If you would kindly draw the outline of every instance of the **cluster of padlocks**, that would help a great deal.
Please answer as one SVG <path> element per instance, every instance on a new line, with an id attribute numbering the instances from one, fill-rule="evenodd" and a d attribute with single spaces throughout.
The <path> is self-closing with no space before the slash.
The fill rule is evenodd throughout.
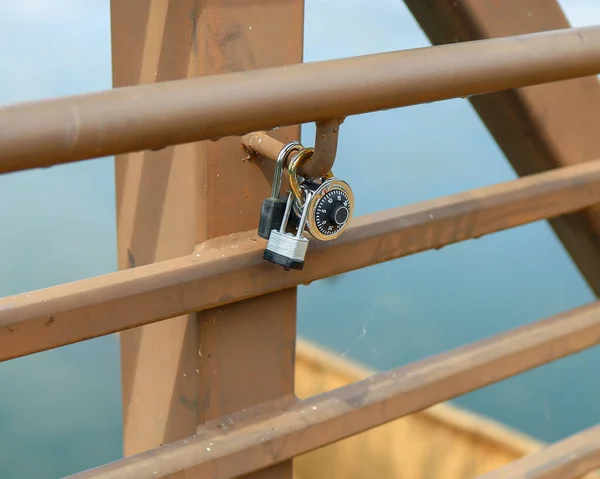
<path id="1" fill-rule="evenodd" d="M 292 141 L 283 147 L 277 158 L 271 196 L 263 201 L 259 223 L 258 236 L 269 240 L 263 256 L 265 260 L 282 266 L 287 270 L 294 269 L 299 270 L 303 268 L 309 241 L 305 233 L 320 241 L 329 241 L 338 237 L 344 230 L 352 215 L 353 207 L 353 194 L 349 185 L 344 181 L 333 176 L 331 172 L 324 177 L 316 178 L 305 178 L 298 175 L 298 170 L 302 163 L 311 158 L 314 150 L 310 148 L 305 148 L 297 141 Z M 286 162 L 288 162 L 288 176 L 290 189 L 286 196 L 281 197 L 281 187 Z"/>

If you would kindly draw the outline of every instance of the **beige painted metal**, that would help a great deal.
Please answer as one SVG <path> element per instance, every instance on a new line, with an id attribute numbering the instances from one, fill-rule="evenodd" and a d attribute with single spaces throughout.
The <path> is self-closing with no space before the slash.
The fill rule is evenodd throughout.
<path id="1" fill-rule="evenodd" d="M 538 451 L 543 443 L 493 420 L 447 403 L 441 403 L 430 408 L 298 457 L 294 467 L 296 479 L 362 479 L 381 478 L 424 479 L 471 479 L 476 475 L 488 472 L 526 455 Z M 303 399 L 370 377 L 376 371 L 328 350 L 317 343 L 300 339 L 297 346 L 296 367 L 296 394 Z"/>
<path id="2" fill-rule="evenodd" d="M 374 478 L 429 479 L 471 479 L 482 474 L 490 473 L 489 479 L 500 479 L 509 475 L 511 479 L 525 478 L 525 473 L 536 472 L 544 467 L 551 473 L 557 471 L 552 466 L 555 446 L 546 444 L 495 420 L 449 403 L 440 403 L 429 408 L 343 440 L 320 449 L 297 457 L 294 464 L 295 479 L 370 479 Z M 378 372 L 311 341 L 298 339 L 296 360 L 296 394 L 303 399 L 370 377 Z M 560 465 L 562 473 L 569 468 L 568 458 L 563 456 Z M 574 444 L 570 453 L 584 453 L 575 440 L 569 441 Z M 586 479 L 600 479 L 599 472 L 587 474 Z M 543 478 L 561 479 L 560 475 L 554 476 L 547 475 Z M 534 453 L 541 453 L 539 460 Z"/>

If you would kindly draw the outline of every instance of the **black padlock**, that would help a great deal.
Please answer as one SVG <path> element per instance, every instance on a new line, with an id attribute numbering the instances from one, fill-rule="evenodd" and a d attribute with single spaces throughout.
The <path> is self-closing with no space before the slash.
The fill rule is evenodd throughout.
<path id="1" fill-rule="evenodd" d="M 289 154 L 293 151 L 301 148 L 300 142 L 294 140 L 284 146 L 279 153 L 276 163 L 272 188 L 271 196 L 263 201 L 260 216 L 258 230 L 258 236 L 268 240 L 272 230 L 279 230 L 281 226 L 286 207 L 287 198 L 281 199 L 280 197 L 282 178 L 285 162 Z"/>

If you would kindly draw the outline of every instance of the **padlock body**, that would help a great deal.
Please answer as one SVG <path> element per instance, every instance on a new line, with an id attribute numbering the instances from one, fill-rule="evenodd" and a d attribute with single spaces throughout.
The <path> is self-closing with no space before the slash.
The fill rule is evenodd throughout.
<path id="1" fill-rule="evenodd" d="M 264 200 L 262 204 L 258 230 L 258 235 L 262 238 L 269 239 L 272 230 L 276 230 L 279 231 L 283 218 L 286 206 L 286 199 L 278 199 L 270 197 Z"/>
<path id="2" fill-rule="evenodd" d="M 287 270 L 292 269 L 299 270 L 303 269 L 304 262 L 309 242 L 307 238 L 299 237 L 289 233 L 284 233 L 272 229 L 266 249 L 262 257 L 266 260 L 284 267 Z"/>
<path id="3" fill-rule="evenodd" d="M 336 239 L 345 229 L 352 216 L 354 199 L 350 186 L 344 181 L 333 176 L 320 182 L 313 181 L 304 183 L 302 188 L 313 193 L 311 199 L 304 207 L 308 211 L 306 224 L 306 228 L 312 237 L 321 241 L 330 241 Z M 294 207 L 295 216 L 301 215 L 301 211 L 296 201 Z"/>

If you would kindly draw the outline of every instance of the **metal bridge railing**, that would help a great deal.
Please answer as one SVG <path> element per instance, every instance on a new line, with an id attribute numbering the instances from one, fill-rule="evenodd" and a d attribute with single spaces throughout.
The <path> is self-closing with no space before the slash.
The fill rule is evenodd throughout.
<path id="1" fill-rule="evenodd" d="M 551 32 L 331 61 L 124 88 L 102 93 L 0 108 L 0 172 L 8 172 L 233 135 L 311 121 L 322 121 L 350 115 L 600 73 L 600 27 Z M 282 290 L 293 286 L 531 222 L 575 212 L 600 203 L 600 159 L 504 183 L 357 218 L 337 241 L 311 246 L 305 269 L 291 274 L 262 261 L 263 245 L 252 231 L 213 239 L 197 246 L 195 254 L 80 281 L 0 299 L 0 362 L 21 356 Z M 196 435 L 71 477 L 155 479 L 186 470 L 190 477 L 228 478 L 247 474 L 576 352 L 600 343 L 600 301 L 589 305 L 305 400 L 283 397 L 275 410 L 259 405 L 200 426 Z M 600 466 L 600 429 L 594 428 L 485 477 L 548 477 L 575 478 Z"/>
<path id="2" fill-rule="evenodd" d="M 597 74 L 600 70 L 600 27 L 587 27 L 446 45 L 327 61 L 300 64 L 119 88 L 109 91 L 0 108 L 0 173 L 22 170 L 123 153 L 154 149 L 172 145 L 244 134 L 255 131 L 486 93 Z"/>

